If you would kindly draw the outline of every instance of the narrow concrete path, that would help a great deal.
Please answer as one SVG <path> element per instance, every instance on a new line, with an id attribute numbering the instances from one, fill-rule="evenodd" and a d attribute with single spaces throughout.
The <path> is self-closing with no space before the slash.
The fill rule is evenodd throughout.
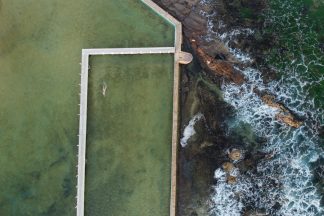
<path id="1" fill-rule="evenodd" d="M 89 49 L 83 49 L 82 52 L 83 54 L 94 55 L 123 55 L 144 54 L 161 54 L 166 53 L 168 54 L 175 53 L 175 48 L 173 47 L 146 47 L 144 48 L 109 48 Z"/>

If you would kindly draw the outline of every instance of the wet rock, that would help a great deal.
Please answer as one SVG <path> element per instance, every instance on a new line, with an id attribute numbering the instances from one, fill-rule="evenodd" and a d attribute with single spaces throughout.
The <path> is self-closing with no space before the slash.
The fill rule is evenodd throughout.
<path id="1" fill-rule="evenodd" d="M 235 184 L 237 182 L 237 178 L 233 176 L 228 176 L 227 179 L 227 183 L 230 184 Z"/>
<path id="2" fill-rule="evenodd" d="M 279 109 L 279 113 L 276 114 L 276 119 L 277 119 L 292 127 L 298 128 L 302 125 L 302 121 L 299 121 L 297 117 L 293 115 L 293 113 L 289 110 L 282 104 L 278 102 L 276 102 L 275 96 L 266 94 L 261 97 L 261 98 L 263 102 L 269 106 Z"/>
<path id="3" fill-rule="evenodd" d="M 234 69 L 233 64 L 237 62 L 237 61 L 230 52 L 227 46 L 226 46 L 220 41 L 214 41 L 210 42 L 203 40 L 201 36 L 205 35 L 207 31 L 207 19 L 201 15 L 201 10 L 207 13 L 211 13 L 214 9 L 213 5 L 201 4 L 199 0 L 172 0 L 174 1 L 162 0 L 160 1 L 156 0 L 157 3 L 164 8 L 182 23 L 185 36 L 191 40 L 194 51 L 198 57 L 201 64 L 204 69 L 210 72 L 210 74 L 216 77 L 224 77 L 228 80 L 232 81 L 239 85 L 244 82 L 244 78 L 243 74 L 238 71 Z"/>
<path id="4" fill-rule="evenodd" d="M 178 3 L 174 3 L 172 8 L 171 9 L 169 5 L 170 10 L 174 12 L 176 16 L 179 20 L 183 20 L 186 16 L 187 17 L 191 10 L 191 8 L 184 4 Z"/>
<path id="5" fill-rule="evenodd" d="M 203 49 L 199 48 L 197 48 L 196 52 L 197 52 L 198 59 L 199 58 L 203 68 L 208 71 L 216 75 L 220 76 L 225 77 L 229 80 L 230 80 L 239 85 L 241 85 L 244 81 L 244 75 L 238 71 L 234 69 L 233 65 L 226 61 L 218 60 L 215 59 L 207 54 Z"/>
<path id="6" fill-rule="evenodd" d="M 302 124 L 302 122 L 297 120 L 296 119 L 291 113 L 285 113 L 281 112 L 277 114 L 276 115 L 276 119 L 277 119 L 292 127 L 297 128 L 299 128 Z"/>
<path id="7" fill-rule="evenodd" d="M 242 154 L 240 150 L 238 149 L 234 149 L 230 151 L 228 155 L 229 158 L 234 161 L 239 160 L 242 158 Z"/>
<path id="8" fill-rule="evenodd" d="M 218 134 L 216 135 L 224 134 L 226 129 L 226 126 L 222 123 L 225 119 L 233 114 L 233 109 L 232 107 L 221 100 L 221 96 L 214 90 L 209 88 L 211 87 L 203 81 L 199 81 L 197 84 L 197 96 L 199 100 L 200 108 L 201 113 L 204 115 L 205 119 L 205 125 L 203 126 L 207 126 L 207 127 L 209 134 Z M 216 111 L 219 110 L 219 112 Z M 220 135 L 219 138 L 220 140 Z"/>
<path id="9" fill-rule="evenodd" d="M 236 63 L 238 62 L 234 56 L 229 52 L 228 47 L 225 46 L 221 41 L 214 39 L 214 40 L 207 42 L 198 42 L 198 44 L 194 44 L 194 47 L 198 47 L 199 46 L 204 52 L 210 56 L 214 57 L 217 60 L 225 60 L 232 63 Z M 192 43 L 196 42 L 196 40 L 194 41 L 192 41 Z M 219 58 L 217 58 L 217 56 L 222 56 Z"/>
<path id="10" fill-rule="evenodd" d="M 229 162 L 224 162 L 226 163 L 223 163 L 222 167 L 225 172 L 230 173 L 235 167 L 233 163 Z"/>
<path id="11" fill-rule="evenodd" d="M 200 12 L 196 12 L 192 11 L 182 22 L 187 31 L 189 30 L 190 32 L 194 31 L 197 35 L 197 32 L 202 33 L 206 32 L 206 29 L 207 23 L 206 19 L 202 17 L 199 13 Z"/>

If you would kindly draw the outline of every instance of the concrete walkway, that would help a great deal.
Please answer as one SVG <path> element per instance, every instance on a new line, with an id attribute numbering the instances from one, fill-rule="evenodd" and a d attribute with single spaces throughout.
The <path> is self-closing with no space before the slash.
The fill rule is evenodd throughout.
<path id="1" fill-rule="evenodd" d="M 180 80 L 179 63 L 188 64 L 192 59 L 192 55 L 181 51 L 182 37 L 182 30 L 181 23 L 174 18 L 150 0 L 141 0 L 155 12 L 161 16 L 175 27 L 175 38 L 174 47 L 156 47 L 134 48 L 113 48 L 91 49 L 82 49 L 81 77 L 80 110 L 79 129 L 78 160 L 77 191 L 77 216 L 84 216 L 84 206 L 85 184 L 85 174 L 86 152 L 87 113 L 88 82 L 89 58 L 92 55 L 122 55 L 145 54 L 170 54 L 174 53 L 174 78 L 173 97 L 172 144 L 171 182 L 170 214 L 170 216 L 175 216 L 176 212 L 176 194 L 177 160 L 177 149 L 179 137 L 179 127 L 178 123 L 179 113 L 179 88 Z"/>
<path id="2" fill-rule="evenodd" d="M 166 54 L 175 53 L 174 47 L 150 47 L 146 48 L 118 48 L 96 49 L 83 49 L 82 52 L 81 75 L 81 82 L 80 105 L 79 133 L 78 159 L 78 163 L 77 200 L 77 216 L 84 216 L 84 202 L 85 180 L 85 174 L 86 152 L 86 142 L 87 120 L 87 107 L 88 85 L 89 57 L 92 55 L 122 55 L 145 54 Z"/>
<path id="3" fill-rule="evenodd" d="M 82 49 L 82 54 L 95 55 L 124 55 L 143 54 L 168 54 L 175 53 L 175 48 L 173 47 L 147 47 L 143 48 L 110 48 L 90 49 Z"/>

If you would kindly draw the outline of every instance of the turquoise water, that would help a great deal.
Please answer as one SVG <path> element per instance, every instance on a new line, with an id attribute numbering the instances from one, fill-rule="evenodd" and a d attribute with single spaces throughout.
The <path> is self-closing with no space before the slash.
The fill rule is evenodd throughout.
<path id="1" fill-rule="evenodd" d="M 61 0 L 44 1 L 32 0 L 0 0 L 0 9 L 0 109 L 0 215 L 10 216 L 29 215 L 75 215 L 76 195 L 76 166 L 79 102 L 81 48 L 159 46 L 173 46 L 173 28 L 139 1 L 133 0 L 116 1 L 112 0 L 73 0 L 69 1 Z M 156 63 L 152 60 L 145 63 L 146 67 L 154 72 Z M 172 61 L 164 60 L 165 65 L 159 67 L 171 67 Z M 161 121 L 168 121 L 163 114 Z"/>

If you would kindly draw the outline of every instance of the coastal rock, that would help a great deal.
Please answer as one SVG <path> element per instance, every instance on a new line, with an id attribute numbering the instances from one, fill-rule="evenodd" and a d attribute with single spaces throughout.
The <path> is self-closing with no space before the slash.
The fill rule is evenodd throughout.
<path id="1" fill-rule="evenodd" d="M 224 46 L 226 45 L 220 41 L 216 39 L 210 41 L 202 43 L 200 41 L 200 48 L 204 50 L 209 56 L 213 56 L 215 59 L 220 60 L 225 60 L 232 63 L 238 63 L 237 59 L 229 52 L 228 51 L 228 47 Z"/>
<path id="2" fill-rule="evenodd" d="M 237 178 L 233 176 L 228 176 L 227 179 L 227 183 L 230 184 L 235 184 L 237 182 Z"/>
<path id="3" fill-rule="evenodd" d="M 220 60 L 216 60 L 212 57 L 207 54 L 203 49 L 197 47 L 196 51 L 198 58 L 199 58 L 203 68 L 208 71 L 214 74 L 215 75 L 223 76 L 237 84 L 240 85 L 244 82 L 244 75 L 238 71 L 234 69 L 233 65 L 226 61 Z"/>
<path id="4" fill-rule="evenodd" d="M 276 119 L 277 119 L 292 127 L 299 128 L 302 124 L 302 122 L 298 120 L 296 116 L 282 104 L 278 102 L 276 102 L 275 96 L 267 94 L 266 94 L 261 97 L 261 98 L 263 102 L 269 106 L 279 109 L 279 113 L 276 114 Z"/>
<path id="5" fill-rule="evenodd" d="M 185 35 L 189 37 L 193 34 L 198 34 L 196 33 L 202 34 L 206 32 L 207 30 L 207 20 L 203 17 L 202 16 L 200 12 L 201 10 L 199 6 L 199 0 L 176 0 L 172 1 L 168 0 L 163 0 L 159 2 L 160 6 L 164 7 L 167 11 L 177 19 L 182 22 Z"/>
<path id="6" fill-rule="evenodd" d="M 202 16 L 201 11 L 203 11 L 207 13 L 211 13 L 215 8 L 206 4 L 200 4 L 200 0 L 159 0 L 161 1 L 155 0 L 159 5 L 164 8 L 172 15 L 177 19 L 182 22 L 183 28 L 184 33 L 186 37 L 190 39 L 192 47 L 195 53 L 198 57 L 201 64 L 204 69 L 214 76 L 224 77 L 228 80 L 240 85 L 244 82 L 244 78 L 243 74 L 238 71 L 234 69 L 233 63 L 236 63 L 237 61 L 226 46 L 220 41 L 209 42 L 200 38 L 207 33 L 207 21 L 206 17 Z"/>
<path id="7" fill-rule="evenodd" d="M 173 11 L 176 16 L 179 20 L 183 20 L 186 16 L 187 17 L 191 10 L 189 6 L 188 8 L 185 4 L 183 4 L 176 2 L 178 3 L 174 3 L 171 8 L 170 7 L 169 5 L 170 10 Z"/>
<path id="8" fill-rule="evenodd" d="M 271 107 L 277 108 L 283 110 L 285 110 L 285 107 L 284 106 L 280 104 L 275 101 L 275 96 L 266 94 L 262 96 L 261 95 L 261 100 L 266 104 Z"/>
<path id="9" fill-rule="evenodd" d="M 197 33 L 197 32 L 202 33 L 206 32 L 206 27 L 207 23 L 205 18 L 201 17 L 201 16 L 199 13 L 199 12 L 192 11 L 182 22 L 185 28 L 185 30 L 187 33 L 187 35 L 189 30 L 189 33 L 193 31 Z"/>
<path id="10" fill-rule="evenodd" d="M 233 163 L 229 162 L 225 162 L 224 164 L 223 162 L 222 168 L 223 168 L 225 172 L 229 173 L 235 168 Z"/>
<path id="11" fill-rule="evenodd" d="M 276 119 L 277 119 L 285 123 L 290 126 L 295 128 L 299 128 L 302 124 L 302 122 L 295 119 L 295 118 L 292 114 L 288 113 L 285 113 L 281 112 L 277 114 L 276 115 Z"/>
<path id="12" fill-rule="evenodd" d="M 225 132 L 226 128 L 222 123 L 227 117 L 232 115 L 233 113 L 233 108 L 221 100 L 221 96 L 215 91 L 211 89 L 209 85 L 202 81 L 198 81 L 196 87 L 197 92 L 196 95 L 197 99 L 198 97 L 200 108 L 200 112 L 204 115 L 205 119 L 205 124 L 208 128 L 208 133 L 222 134 Z M 216 140 L 218 141 L 213 143 L 216 143 L 221 142 L 219 141 L 221 140 Z M 219 113 L 214 111 L 219 110 Z M 220 139 L 220 135 L 219 137 L 218 139 Z"/>
<path id="13" fill-rule="evenodd" d="M 234 149 L 230 151 L 228 156 L 229 156 L 230 159 L 234 161 L 239 160 L 242 158 L 242 154 L 240 150 L 238 149 Z"/>

